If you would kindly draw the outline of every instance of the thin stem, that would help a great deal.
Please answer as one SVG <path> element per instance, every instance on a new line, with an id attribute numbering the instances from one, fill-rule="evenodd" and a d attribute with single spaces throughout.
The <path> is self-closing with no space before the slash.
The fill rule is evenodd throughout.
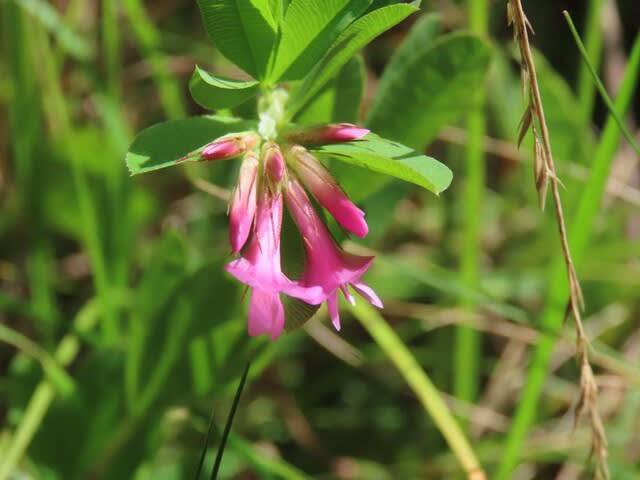
<path id="1" fill-rule="evenodd" d="M 224 452 L 231 428 L 245 383 L 247 378 L 251 363 L 251 356 L 246 365 L 239 384 L 235 394 L 232 406 L 226 422 L 216 456 L 215 462 L 211 474 L 211 480 L 216 480 L 218 476 Z"/>
<path id="2" fill-rule="evenodd" d="M 604 0 L 589 0 L 588 4 L 584 31 L 584 35 L 586 48 L 586 57 L 592 64 L 597 65 L 600 63 L 603 36 L 600 24 L 601 16 L 600 16 Z M 587 63 L 581 63 L 578 71 L 577 84 L 577 96 L 580 112 L 580 117 L 584 122 L 584 126 L 589 126 L 592 117 L 595 97 L 594 83 L 590 80 L 591 74 Z"/>
<path id="3" fill-rule="evenodd" d="M 594 156 L 590 177 L 583 190 L 579 201 L 577 213 L 572 222 L 572 239 L 571 246 L 576 263 L 580 264 L 586 255 L 589 238 L 598 212 L 620 136 L 620 131 L 611 112 L 606 122 L 604 132 Z M 537 407 L 546 377 L 551 356 L 555 343 L 555 338 L 544 335 L 535 349 L 533 359 L 524 383 L 525 387 L 520 400 L 506 441 L 502 459 L 495 476 L 495 480 L 504 480 L 511 478 L 511 474 L 518 462 L 524 440 L 536 417 Z M 547 285 L 551 286 L 541 322 L 543 329 L 554 329 L 560 327 L 565 318 L 566 298 L 569 293 L 569 285 L 564 274 L 563 262 L 559 259 L 553 265 L 549 273 Z M 614 108 L 617 116 L 623 116 L 628 108 L 638 79 L 640 66 L 640 35 L 634 44 L 629 61 Z"/>
<path id="4" fill-rule="evenodd" d="M 566 11 L 562 11 L 570 29 L 587 70 L 594 81 L 590 83 L 597 88 L 613 119 L 616 123 L 622 134 L 632 148 L 640 157 L 640 147 L 636 142 L 633 136 L 622 119 L 617 113 L 612 100 L 606 90 L 589 58 L 589 54 L 581 40 L 569 13 Z"/>
<path id="5" fill-rule="evenodd" d="M 478 92 L 478 108 L 469 114 L 467 121 L 469 135 L 466 151 L 467 174 L 463 196 L 464 211 L 463 244 L 461 262 L 461 275 L 463 285 L 470 289 L 477 289 L 480 275 L 482 205 L 485 182 L 485 169 L 483 141 L 485 133 L 485 122 L 483 109 L 484 99 L 484 92 Z M 454 350 L 454 394 L 461 400 L 472 402 L 476 399 L 479 386 L 479 374 L 481 363 L 481 334 L 476 330 L 465 325 L 461 325 L 456 328 Z M 488 28 L 488 5 L 486 0 L 474 0 L 468 2 L 470 15 L 469 22 L 471 30 L 481 35 L 486 35 Z M 462 304 L 472 312 L 474 305 L 466 302 Z"/>
<path id="6" fill-rule="evenodd" d="M 122 4 L 137 41 L 140 45 L 151 67 L 153 78 L 158 88 L 161 103 L 166 114 L 170 118 L 182 118 L 186 116 L 186 110 L 179 85 L 171 76 L 167 57 L 159 50 L 160 40 L 160 35 L 146 13 L 144 5 L 140 0 L 124 0 Z"/>
<path id="7" fill-rule="evenodd" d="M 484 480 L 486 476 L 468 440 L 441 397 L 438 391 L 422 368 L 403 342 L 389 326 L 375 308 L 364 302 L 359 302 L 356 306 L 351 307 L 352 313 L 363 325 L 379 346 L 394 364 L 418 398 L 425 410 L 429 414 L 449 445 L 458 461 L 466 473 L 469 480 Z"/>
<path id="8" fill-rule="evenodd" d="M 53 383 L 47 378 L 38 384 L 26 408 L 23 416 L 15 432 L 7 442 L 8 448 L 0 459 L 0 480 L 7 480 L 13 471 L 15 466 L 25 453 L 57 393 Z M 67 334 L 61 341 L 54 354 L 54 360 L 62 367 L 68 366 L 75 358 L 79 352 L 80 342 L 75 334 Z M 98 303 L 92 300 L 77 315 L 73 323 L 79 333 L 87 333 L 96 325 L 98 317 Z"/>

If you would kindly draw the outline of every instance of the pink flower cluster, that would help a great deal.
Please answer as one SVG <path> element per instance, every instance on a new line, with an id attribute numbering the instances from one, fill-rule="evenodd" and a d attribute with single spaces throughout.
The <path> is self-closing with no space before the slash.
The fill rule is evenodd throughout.
<path id="1" fill-rule="evenodd" d="M 234 191 L 229 210 L 230 223 L 229 236 L 232 252 L 240 256 L 228 264 L 225 269 L 237 279 L 251 288 L 248 322 L 249 335 L 269 334 L 273 340 L 283 332 L 285 316 L 281 295 L 287 295 L 313 305 L 326 302 L 333 325 L 339 331 L 338 290 L 342 292 L 346 300 L 354 305 L 355 301 L 349 286 L 375 306 L 382 308 L 382 303 L 375 292 L 360 279 L 372 263 L 374 257 L 360 256 L 345 252 L 336 242 L 311 202 L 304 186 L 344 229 L 360 237 L 365 237 L 369 230 L 363 212 L 347 196 L 321 162 L 300 144 L 323 144 L 356 140 L 367 134 L 368 130 L 348 124 L 337 124 L 291 131 L 285 136 L 282 148 L 277 143 L 269 141 L 262 142 L 257 134 L 250 132 L 224 136 L 205 146 L 201 153 L 202 160 L 219 160 L 243 155 L 238 181 Z M 281 266 L 280 237 L 285 204 L 301 235 L 305 252 L 305 268 L 300 278 L 292 280 L 283 273 Z"/>

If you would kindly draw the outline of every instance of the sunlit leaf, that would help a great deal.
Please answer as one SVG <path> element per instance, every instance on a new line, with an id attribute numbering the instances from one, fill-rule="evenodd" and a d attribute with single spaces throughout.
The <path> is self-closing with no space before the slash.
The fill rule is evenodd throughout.
<path id="1" fill-rule="evenodd" d="M 217 47 L 223 55 L 254 77 L 260 79 L 264 77 L 274 41 L 275 35 L 275 25 L 268 0 L 198 0 L 205 28 Z"/>
<path id="2" fill-rule="evenodd" d="M 223 108 L 229 108 L 237 105 L 254 96 L 259 90 L 259 83 L 256 81 L 243 81 L 224 78 L 216 76 L 196 66 L 189 85 L 190 92 L 194 100 L 203 107 L 212 110 Z"/>
<path id="3" fill-rule="evenodd" d="M 274 80 L 297 80 L 303 78 L 331 45 L 341 32 L 361 14 L 370 4 L 372 0 L 324 0 L 320 3 L 316 0 L 294 0 L 289 7 L 284 18 L 274 66 L 271 76 Z"/>
<path id="4" fill-rule="evenodd" d="M 176 165 L 183 156 L 221 136 L 229 133 L 245 131 L 255 127 L 255 123 L 231 117 L 211 116 L 202 116 L 170 121 L 152 126 L 142 131 L 133 142 L 126 156 L 126 163 L 132 175 L 148 172 Z"/>
<path id="5" fill-rule="evenodd" d="M 386 69 L 366 120 L 366 125 L 381 135 L 404 143 L 417 149 L 421 149 L 431 142 L 441 128 L 469 109 L 473 101 L 473 93 L 482 89 L 490 58 L 490 47 L 478 37 L 468 34 L 451 34 L 425 44 L 423 40 L 425 33 L 419 30 L 406 40 L 411 43 L 401 49 L 400 56 L 392 61 L 393 67 Z M 433 27 L 425 21 L 421 28 L 430 31 Z"/>
<path id="6" fill-rule="evenodd" d="M 316 65 L 306 79 L 296 95 L 292 98 L 289 111 L 292 116 L 320 91 L 329 80 L 334 77 L 339 69 L 358 51 L 376 37 L 418 10 L 415 6 L 400 4 L 392 5 L 375 10 L 360 18 L 343 31 L 328 51 Z"/>
<path id="7" fill-rule="evenodd" d="M 448 167 L 434 159 L 401 144 L 370 134 L 365 139 L 353 142 L 327 145 L 312 149 L 317 155 L 324 156 L 375 172 L 394 177 L 420 186 L 434 193 L 438 194 L 448 187 L 452 179 L 452 172 Z"/>

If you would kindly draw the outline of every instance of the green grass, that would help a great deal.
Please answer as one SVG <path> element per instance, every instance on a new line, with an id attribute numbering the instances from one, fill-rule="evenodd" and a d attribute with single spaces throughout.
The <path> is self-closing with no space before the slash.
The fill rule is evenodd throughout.
<path id="1" fill-rule="evenodd" d="M 589 426 L 581 423 L 573 434 L 565 418 L 577 399 L 579 372 L 573 361 L 573 324 L 563 321 L 568 287 L 552 215 L 538 210 L 527 137 L 519 154 L 514 141 L 523 109 L 518 72 L 505 54 L 514 45 L 497 34 L 506 28 L 503 4 L 460 2 L 460 15 L 451 17 L 434 2 L 423 2 L 424 11 L 441 15 L 399 25 L 363 50 L 364 76 L 352 76 L 349 92 L 365 91 L 358 122 L 363 123 L 382 90 L 399 92 L 376 118 L 374 131 L 401 142 L 410 137 L 413 147 L 440 161 L 447 150 L 454 182 L 441 196 L 337 166 L 345 188 L 365 211 L 372 231 L 365 241 L 345 241 L 345 249 L 377 258 L 363 279 L 381 296 L 386 308 L 377 311 L 358 297 L 356 307 L 342 306 L 342 331 L 334 332 L 322 307 L 312 321 L 325 323 L 286 334 L 276 342 L 246 336 L 247 293 L 223 271 L 229 259 L 227 203 L 194 188 L 194 179 L 229 190 L 236 181 L 237 161 L 184 166 L 130 178 L 123 159 L 135 133 L 155 122 L 203 113 L 188 97 L 188 80 L 192 63 L 223 77 L 246 78 L 206 37 L 195 1 L 100 2 L 92 10 L 85 1 L 6 0 L 0 3 L 0 410 L 4 413 L 0 438 L 0 480 L 21 477 L 37 480 L 192 478 L 204 447 L 203 478 L 211 473 L 226 415 L 215 415 L 211 443 L 204 445 L 207 411 L 229 412 L 250 351 L 256 353 L 219 468 L 219 478 L 309 479 L 376 478 L 458 478 L 482 468 L 490 479 L 510 479 L 521 465 L 539 479 L 567 467 L 582 469 L 589 449 Z M 640 381 L 634 347 L 638 334 L 638 242 L 630 233 L 638 209 L 607 184 L 614 158 L 638 133 L 623 123 L 639 88 L 640 40 L 623 52 L 629 62 L 620 91 L 611 102 L 595 72 L 610 60 L 600 26 L 603 0 L 590 0 L 570 14 L 585 21 L 577 44 L 547 46 L 555 34 L 546 3 L 525 2 L 541 51 L 536 58 L 558 171 L 564 184 L 571 247 L 588 304 L 584 316 L 602 397 L 616 399 L 603 410 L 612 478 L 636 478 L 640 459 L 633 450 Z M 479 104 L 464 83 L 480 81 L 482 69 L 465 72 L 458 60 L 472 48 L 494 60 Z M 341 97 L 330 83 L 316 112 L 338 111 L 321 103 Z M 221 113 L 253 117 L 256 106 L 250 102 Z M 631 178 L 620 178 L 628 192 L 639 194 Z M 378 83 L 385 64 L 398 69 Z M 488 40 L 486 44 L 460 32 L 469 30 Z M 609 111 L 594 108 L 598 93 Z M 444 71 L 459 78 L 450 89 Z M 442 132 L 445 124 L 463 127 Z M 621 12 L 633 3 L 621 0 Z M 578 163 L 582 173 L 569 176 Z"/>

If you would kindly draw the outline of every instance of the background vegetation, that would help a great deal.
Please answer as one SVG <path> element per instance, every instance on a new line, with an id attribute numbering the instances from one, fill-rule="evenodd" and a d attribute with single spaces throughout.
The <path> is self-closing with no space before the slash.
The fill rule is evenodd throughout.
<path id="1" fill-rule="evenodd" d="M 373 187 L 348 168 L 337 171 L 345 187 L 366 209 L 372 232 L 366 241 L 346 244 L 354 251 L 374 251 L 378 258 L 367 279 L 386 302 L 382 314 L 360 305 L 346 315 L 339 335 L 332 331 L 322 309 L 306 326 L 274 342 L 247 338 L 242 289 L 221 270 L 228 259 L 226 197 L 236 175 L 233 164 L 177 168 L 129 179 L 123 157 L 136 131 L 160 121 L 204 112 L 188 96 L 188 82 L 195 63 L 221 75 L 242 76 L 207 40 L 196 3 L 191 0 L 54 0 L 4 0 L 0 2 L 0 366 L 0 479 L 193 479 L 213 404 L 216 426 L 206 461 L 209 470 L 233 394 L 250 352 L 255 358 L 223 462 L 223 478 L 307 478 L 372 479 L 459 478 L 462 470 L 425 407 L 430 379 L 458 418 L 489 478 L 578 480 L 589 475 L 590 427 L 583 422 L 571 433 L 578 392 L 573 326 L 563 322 L 567 288 L 553 212 L 540 212 L 533 176 L 531 138 L 516 149 L 518 126 L 525 108 L 504 2 L 424 2 L 423 11 L 377 39 L 343 69 L 321 98 L 301 114 L 299 122 L 353 121 L 431 154 L 454 170 L 453 186 L 439 197 L 395 181 Z M 640 180 L 637 159 L 596 92 L 560 11 L 569 9 L 607 88 L 616 101 L 618 111 L 636 131 L 640 4 L 632 0 L 547 1 L 524 3 L 534 30 L 538 73 L 576 264 L 587 304 L 584 319 L 599 391 L 599 406 L 609 438 L 609 463 L 612 479 L 640 479 Z M 461 36 L 461 31 L 473 30 L 478 37 Z M 414 51 L 420 62 L 407 61 Z"/>

